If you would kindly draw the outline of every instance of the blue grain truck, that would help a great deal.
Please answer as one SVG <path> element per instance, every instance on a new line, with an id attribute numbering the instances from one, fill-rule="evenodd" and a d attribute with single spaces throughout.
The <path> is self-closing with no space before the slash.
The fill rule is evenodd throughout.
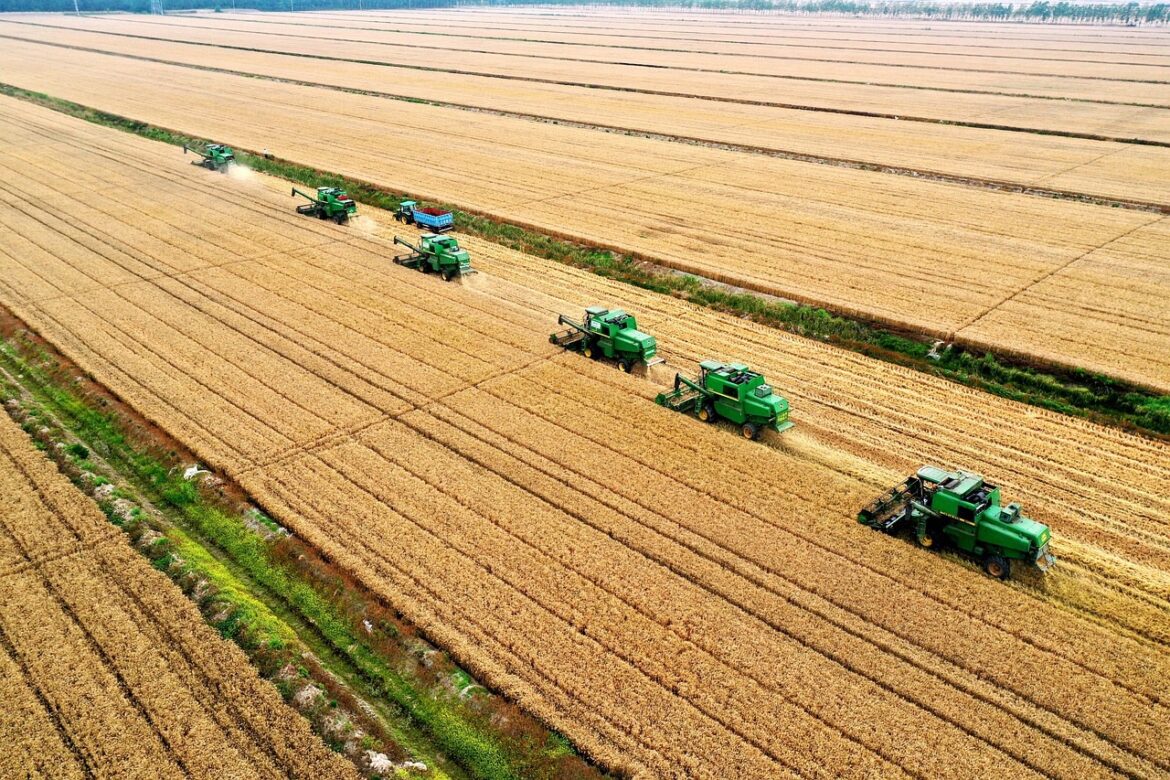
<path id="1" fill-rule="evenodd" d="M 453 217 L 452 212 L 433 207 L 419 207 L 416 201 L 402 201 L 394 215 L 397 221 L 407 224 L 415 224 L 434 233 L 441 233 L 453 228 Z"/>

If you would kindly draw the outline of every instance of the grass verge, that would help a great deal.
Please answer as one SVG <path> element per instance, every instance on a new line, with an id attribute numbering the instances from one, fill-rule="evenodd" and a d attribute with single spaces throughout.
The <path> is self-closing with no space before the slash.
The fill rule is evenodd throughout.
<path id="1" fill-rule="evenodd" d="M 79 376 L 78 369 L 11 318 L 0 321 L 0 392 L 8 411 L 76 484 L 91 496 L 155 567 L 168 574 L 200 607 L 209 622 L 248 653 L 254 664 L 296 705 L 332 747 L 350 756 L 369 777 L 383 776 L 372 769 L 365 751 L 380 751 L 393 762 L 395 777 L 473 778 L 601 778 L 601 773 L 578 757 L 564 739 L 480 685 L 375 598 L 253 506 L 243 510 L 247 497 L 219 479 L 189 479 L 183 470 L 195 459 L 97 385 Z M 385 718 L 371 718 L 353 692 L 374 705 Z M 427 767 L 412 769 L 406 761 L 420 758 Z"/>
<path id="2" fill-rule="evenodd" d="M 979 352 L 955 346 L 947 349 L 936 359 L 929 357 L 932 340 L 824 310 L 711 284 L 695 276 L 668 271 L 636 257 L 576 243 L 442 204 L 452 210 L 459 230 L 512 249 L 574 267 L 803 336 L 817 339 L 878 359 L 919 370 L 1010 399 L 1157 438 L 1170 439 L 1170 395 L 1159 394 L 1101 374 L 1083 370 L 1040 367 L 989 352 Z M 356 201 L 394 211 L 402 200 L 418 198 L 308 167 L 239 150 L 236 158 L 249 168 L 309 186 L 335 186 L 345 188 Z M 0 92 L 82 119 L 169 144 L 201 144 L 205 141 L 65 100 L 0 83 Z"/>

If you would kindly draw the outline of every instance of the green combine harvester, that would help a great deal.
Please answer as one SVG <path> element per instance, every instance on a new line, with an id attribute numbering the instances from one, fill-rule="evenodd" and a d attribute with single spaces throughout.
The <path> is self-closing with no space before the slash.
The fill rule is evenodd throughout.
<path id="1" fill-rule="evenodd" d="M 933 466 L 924 466 L 916 473 L 863 509 L 858 516 L 858 522 L 891 535 L 902 529 L 909 529 L 920 546 L 935 550 L 947 543 L 981 561 L 984 571 L 1000 580 L 1010 577 L 1011 561 L 1018 560 L 1046 571 L 1056 562 L 1049 549 L 1050 533 L 1048 526 L 1024 517 L 1017 503 L 1001 506 L 999 487 L 986 483 L 981 476 L 961 471 L 949 472 Z"/>
<path id="2" fill-rule="evenodd" d="M 446 282 L 458 277 L 469 275 L 477 272 L 471 267 L 468 252 L 461 248 L 454 237 L 427 233 L 420 236 L 418 247 L 395 235 L 394 242 L 405 246 L 411 250 L 410 254 L 395 256 L 394 262 L 405 267 L 414 268 L 424 273 L 439 273 Z"/>
<path id="3" fill-rule="evenodd" d="M 659 394 L 655 399 L 657 404 L 682 412 L 692 412 L 701 420 L 709 423 L 721 418 L 738 425 L 744 438 L 757 440 L 764 429 L 770 428 L 780 433 L 793 427 L 794 423 L 789 420 L 789 405 L 786 399 L 776 394 L 762 375 L 741 364 L 727 364 L 713 360 L 700 362 L 700 374 L 694 380 L 676 373 L 673 391 Z"/>
<path id="4" fill-rule="evenodd" d="M 210 170 L 226 173 L 230 165 L 236 162 L 233 150 L 228 146 L 220 144 L 209 144 L 202 150 L 184 145 L 184 155 L 189 152 L 199 155 L 201 159 L 192 163 Z"/>
<path id="5" fill-rule="evenodd" d="M 567 349 L 579 351 L 586 357 L 592 359 L 605 358 L 616 361 L 623 372 L 629 373 L 639 361 L 650 367 L 665 361 L 661 358 L 656 358 L 656 342 L 653 337 L 638 330 L 635 317 L 619 309 L 610 310 L 600 306 L 591 306 L 586 309 L 582 321 L 577 321 L 566 315 L 559 315 L 558 323 L 570 327 L 550 334 L 550 343 Z"/>
<path id="6" fill-rule="evenodd" d="M 309 200 L 308 204 L 297 206 L 297 213 L 315 216 L 321 219 L 331 219 L 339 225 L 346 223 L 350 216 L 356 214 L 357 205 L 344 190 L 336 187 L 323 186 L 317 188 L 315 196 L 292 187 L 292 196 L 298 195 Z"/>

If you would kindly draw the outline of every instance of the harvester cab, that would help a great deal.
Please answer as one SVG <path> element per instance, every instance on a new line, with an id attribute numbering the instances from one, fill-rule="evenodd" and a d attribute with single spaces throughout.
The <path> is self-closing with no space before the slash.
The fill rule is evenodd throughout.
<path id="1" fill-rule="evenodd" d="M 191 164 L 226 173 L 229 166 L 235 162 L 234 152 L 230 147 L 220 144 L 209 144 L 202 150 L 184 145 L 184 155 L 189 152 L 199 155 L 201 159 Z"/>
<path id="2" fill-rule="evenodd" d="M 567 329 L 550 334 L 550 342 L 563 348 L 579 351 L 585 356 L 592 359 L 606 358 L 617 361 L 622 371 L 628 373 L 639 361 L 650 367 L 662 363 L 664 359 L 656 357 L 656 341 L 653 337 L 638 330 L 635 316 L 619 309 L 612 310 L 599 306 L 591 306 L 586 309 L 583 318 L 578 321 L 566 315 L 559 315 L 558 324 L 567 325 Z"/>
<path id="3" fill-rule="evenodd" d="M 321 219 L 331 219 L 338 224 L 344 224 L 352 214 L 356 214 L 357 205 L 343 189 L 335 187 L 324 186 L 316 188 L 316 194 L 312 195 L 296 188 L 292 188 L 292 196 L 299 195 L 311 202 L 297 206 L 297 213 L 315 216 Z"/>
<path id="4" fill-rule="evenodd" d="M 782 433 L 795 425 L 789 419 L 789 405 L 787 400 L 775 392 L 762 375 L 741 364 L 707 360 L 700 363 L 700 376 L 692 379 L 676 373 L 673 391 L 659 394 L 655 399 L 658 404 L 677 411 L 694 413 L 701 420 L 709 423 L 721 418 L 738 425 L 744 438 L 757 439 L 766 427 Z"/>
<path id="5" fill-rule="evenodd" d="M 477 272 L 471 266 L 468 252 L 460 247 L 456 238 L 450 236 L 427 233 L 420 236 L 417 246 L 395 235 L 394 243 L 405 246 L 411 250 L 410 254 L 395 256 L 394 262 L 405 267 L 414 268 L 424 273 L 439 273 L 445 281 Z"/>
<path id="6" fill-rule="evenodd" d="M 981 476 L 963 471 L 950 472 L 931 466 L 924 466 L 898 486 L 877 499 L 859 513 L 858 522 L 887 533 L 896 533 L 903 528 L 911 530 L 920 546 L 933 549 L 948 544 L 980 560 L 985 571 L 996 578 L 1005 579 L 1010 575 L 1011 561 L 1018 560 L 1046 571 L 1056 562 L 1050 551 L 1050 529 L 1045 525 L 1024 516 L 1018 503 L 1002 506 L 999 487 L 986 482 Z"/>

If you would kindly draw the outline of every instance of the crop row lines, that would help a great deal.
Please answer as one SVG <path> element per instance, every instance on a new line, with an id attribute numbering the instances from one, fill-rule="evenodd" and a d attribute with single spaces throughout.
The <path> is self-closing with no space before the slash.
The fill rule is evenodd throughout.
<path id="1" fill-rule="evenodd" d="M 540 456 L 482 417 L 478 423 L 451 409 L 441 408 L 434 411 L 454 428 L 555 481 L 602 505 L 651 536 L 651 543 L 660 536 L 669 546 L 676 545 L 711 566 L 726 570 L 743 579 L 726 587 L 711 583 L 709 575 L 697 574 L 682 565 L 674 555 L 654 552 L 647 542 L 637 543 L 636 534 L 597 521 L 573 500 L 559 502 L 530 483 L 511 475 L 509 469 L 493 466 L 486 458 L 459 447 L 458 453 L 523 490 L 532 492 L 582 523 L 611 538 L 712 595 L 735 606 L 739 610 L 848 671 L 952 725 L 967 734 L 1001 750 L 1038 772 L 1044 771 L 1037 761 L 998 739 L 999 733 L 990 729 L 976 733 L 981 723 L 963 724 L 924 697 L 921 689 L 930 687 L 930 681 L 890 683 L 845 657 L 830 643 L 816 643 L 816 639 L 796 634 L 793 625 L 774 618 L 757 606 L 769 597 L 818 617 L 868 647 L 858 652 L 875 652 L 893 656 L 919 672 L 973 698 L 975 706 L 982 704 L 1012 715 L 1055 740 L 1093 760 L 1125 772 L 1112 759 L 1084 747 L 1075 735 L 1059 733 L 1019 707 L 995 701 L 987 692 L 977 690 L 971 680 L 956 679 L 955 672 L 938 672 L 950 662 L 922 647 L 913 649 L 931 656 L 927 662 L 896 646 L 899 642 L 875 638 L 851 626 L 810 602 L 816 597 L 795 582 L 780 578 L 793 592 L 785 592 L 768 583 L 766 578 L 778 576 L 742 559 L 713 538 L 693 529 L 683 529 L 648 507 L 638 506 L 656 520 L 652 523 L 636 518 L 604 494 L 609 491 L 586 474 L 560 462 L 555 465 L 569 473 L 568 477 L 532 461 Z M 479 425 L 517 448 L 506 453 L 482 434 L 474 432 Z M 753 599 L 751 588 L 745 589 L 745 582 L 763 591 Z M 702 542 L 687 541 L 681 535 L 696 535 Z M 703 549 L 703 542 L 716 548 L 714 553 Z M 661 524 L 675 527 L 673 531 L 662 530 Z M 636 504 L 636 499 L 621 497 Z M 995 717 L 988 712 L 981 717 Z"/>
<path id="2" fill-rule="evenodd" d="M 1092 675 L 1128 691 L 1135 696 L 1150 704 L 1157 702 L 1157 697 L 1123 680 L 1114 679 L 1064 651 L 1062 646 L 1040 641 L 1040 637 L 1020 633 L 1017 629 L 995 624 L 989 615 L 972 614 L 967 606 L 939 592 L 924 592 L 922 582 L 902 579 L 892 573 L 880 569 L 860 554 L 851 555 L 847 549 L 828 548 L 814 536 L 803 532 L 798 524 L 790 526 L 778 524 L 762 514 L 750 502 L 732 500 L 731 504 L 745 514 L 783 534 L 794 536 L 817 550 L 827 559 L 838 557 L 882 580 L 888 581 L 902 589 L 911 589 L 939 605 L 955 610 L 988 629 L 1000 631 L 1011 636 L 1043 653 L 1058 657 Z M 669 480 L 680 482 L 679 478 L 647 459 L 636 451 L 621 451 L 624 456 Z M 602 440 L 590 428 L 576 432 L 595 444 L 614 449 L 617 443 L 612 436 Z M 590 404 L 581 396 L 576 396 L 571 402 L 590 405 L 594 416 L 609 416 L 612 412 L 599 404 Z M 560 391 L 555 384 L 530 377 L 550 396 L 559 395 Z M 546 412 L 521 404 L 551 425 L 560 427 L 560 423 Z M 716 501 L 728 502 L 729 496 L 710 495 L 702 485 L 688 486 Z M 676 446 L 698 452 L 697 443 L 680 439 L 672 442 Z M 802 499 L 810 503 L 821 503 L 819 498 L 807 496 Z M 673 431 L 665 427 L 658 435 L 669 437 Z M 495 393 L 500 400 L 509 401 L 502 393 Z M 704 450 L 706 458 L 713 456 L 709 450 Z"/>

